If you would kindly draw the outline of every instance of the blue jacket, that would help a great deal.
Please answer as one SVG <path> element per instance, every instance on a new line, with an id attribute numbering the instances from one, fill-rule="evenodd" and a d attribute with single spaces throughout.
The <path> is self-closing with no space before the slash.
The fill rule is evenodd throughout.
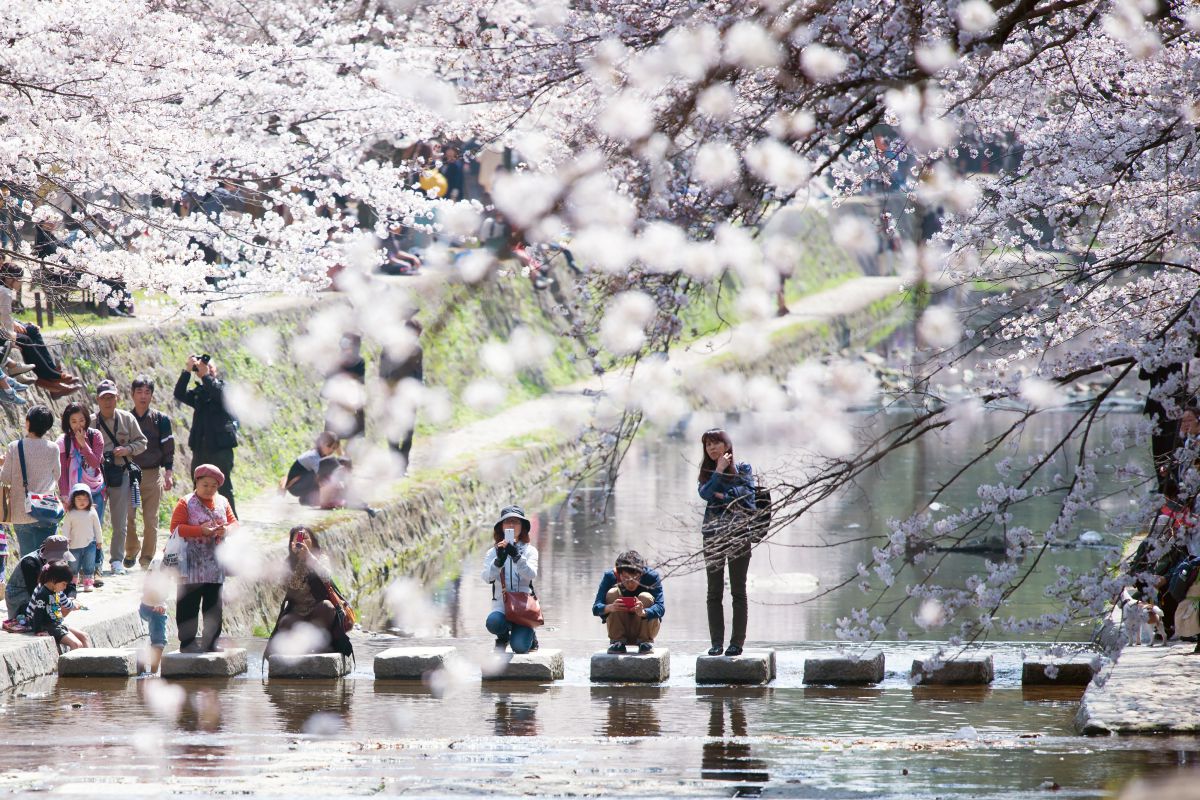
<path id="1" fill-rule="evenodd" d="M 736 474 L 714 471 L 709 480 L 699 485 L 698 493 L 707 503 L 704 517 L 705 533 L 709 533 L 710 523 L 717 521 L 730 511 L 730 507 L 735 503 L 740 504 L 742 510 L 752 512 L 756 511 L 755 500 L 755 481 L 751 464 L 740 462 L 735 465 Z M 716 493 L 724 494 L 723 499 L 715 498 Z"/>
<path id="2" fill-rule="evenodd" d="M 658 573 L 652 569 L 647 569 L 641 577 L 638 593 L 645 591 L 651 594 L 656 602 L 646 610 L 646 618 L 662 618 L 665 613 L 665 599 L 662 581 Z M 600 617 L 603 621 L 607 616 L 604 610 L 606 603 L 606 596 L 609 590 L 619 584 L 614 570 L 608 570 L 601 579 L 593 606 L 593 615 Z"/>

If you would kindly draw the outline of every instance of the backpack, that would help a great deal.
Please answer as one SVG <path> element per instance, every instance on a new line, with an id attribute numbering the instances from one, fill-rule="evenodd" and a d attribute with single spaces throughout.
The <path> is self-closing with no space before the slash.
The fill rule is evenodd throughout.
<path id="1" fill-rule="evenodd" d="M 755 487 L 755 495 L 754 499 L 756 511 L 747 525 L 747 532 L 751 541 L 755 544 L 760 543 L 765 537 L 769 530 L 772 516 L 772 496 L 769 489 L 761 485 Z"/>
<path id="2" fill-rule="evenodd" d="M 1195 581 L 1200 570 L 1200 557 L 1185 559 L 1171 569 L 1167 586 L 1167 591 L 1174 599 L 1182 601 Z"/>

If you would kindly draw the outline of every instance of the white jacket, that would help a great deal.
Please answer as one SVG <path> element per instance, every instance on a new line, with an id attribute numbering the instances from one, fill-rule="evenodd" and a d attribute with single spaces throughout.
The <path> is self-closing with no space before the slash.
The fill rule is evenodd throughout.
<path id="1" fill-rule="evenodd" d="M 102 529 L 95 508 L 90 508 L 86 511 L 70 507 L 65 514 L 59 533 L 67 537 L 69 541 L 68 546 L 71 550 L 85 547 L 93 542 L 101 543 Z"/>
<path id="2" fill-rule="evenodd" d="M 495 566 L 497 551 L 495 546 L 488 550 L 485 556 L 482 574 L 483 582 L 493 583 L 493 611 L 504 611 L 504 605 L 500 582 L 500 576 L 502 570 L 505 587 L 510 591 L 530 593 L 533 581 L 538 577 L 538 550 L 530 544 L 517 542 L 516 546 L 521 556 L 517 559 L 510 558 L 506 559 L 502 568 Z"/>

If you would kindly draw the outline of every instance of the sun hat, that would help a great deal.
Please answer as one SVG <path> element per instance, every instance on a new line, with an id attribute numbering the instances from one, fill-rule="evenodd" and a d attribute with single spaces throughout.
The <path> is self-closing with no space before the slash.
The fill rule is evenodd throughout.
<path id="1" fill-rule="evenodd" d="M 518 505 L 510 505 L 505 507 L 501 510 L 499 518 L 495 524 L 493 529 L 496 534 L 500 534 L 502 529 L 503 522 L 508 519 L 518 519 L 522 521 L 523 533 L 528 534 L 531 529 L 531 522 L 526 515 L 522 507 Z"/>

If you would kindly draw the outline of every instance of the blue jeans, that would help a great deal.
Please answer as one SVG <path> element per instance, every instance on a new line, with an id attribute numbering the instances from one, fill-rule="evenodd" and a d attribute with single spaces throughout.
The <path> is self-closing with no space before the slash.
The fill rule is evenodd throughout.
<path id="1" fill-rule="evenodd" d="M 93 578 L 96 570 L 96 564 L 97 548 L 94 542 L 80 548 L 71 548 L 70 551 L 75 559 L 75 563 L 71 564 L 71 568 L 74 575 L 86 578 Z"/>
<path id="2" fill-rule="evenodd" d="M 25 556 L 37 550 L 45 539 L 57 532 L 57 523 L 47 525 L 39 523 L 16 523 L 12 526 L 16 534 L 20 549 L 20 557 Z"/>
<path id="3" fill-rule="evenodd" d="M 492 611 L 486 619 L 486 627 L 488 631 L 499 638 L 507 640 L 513 652 L 517 654 L 523 654 L 529 652 L 536 638 L 534 629 L 526 626 L 516 625 L 510 622 L 502 611 Z"/>
<path id="4" fill-rule="evenodd" d="M 155 612 L 151 606 L 144 603 L 139 606 L 139 616 L 147 623 L 151 645 L 157 647 L 165 647 L 167 642 L 167 616 L 165 612 Z"/>
<path id="5" fill-rule="evenodd" d="M 106 497 L 105 499 L 103 488 L 92 492 L 92 502 L 98 518 L 103 526 Z"/>

